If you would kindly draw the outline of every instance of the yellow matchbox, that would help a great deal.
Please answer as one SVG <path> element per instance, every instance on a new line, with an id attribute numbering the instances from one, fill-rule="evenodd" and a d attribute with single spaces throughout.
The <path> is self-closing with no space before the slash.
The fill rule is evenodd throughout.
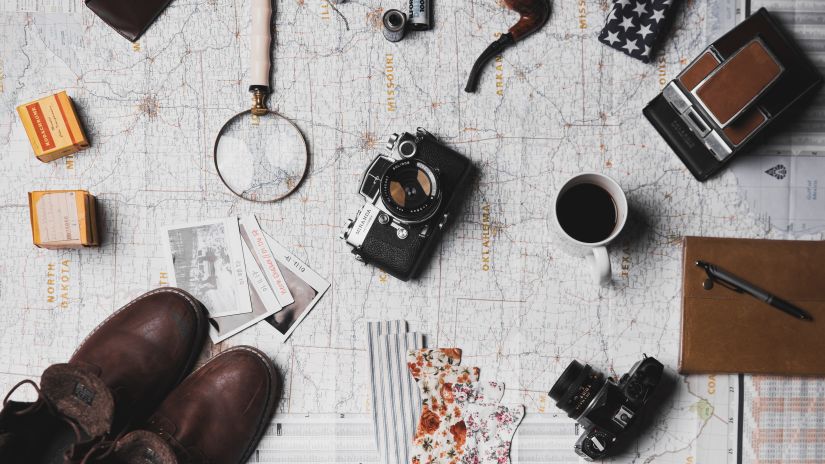
<path id="1" fill-rule="evenodd" d="M 54 191 L 39 191 L 29 192 L 29 203 L 33 242 L 38 247 L 50 249 L 79 248 L 99 245 L 96 212 L 96 199 L 89 192 L 82 190 L 56 190 Z"/>
<path id="2" fill-rule="evenodd" d="M 72 101 L 65 91 L 16 107 L 36 156 L 41 162 L 48 162 L 75 153 L 88 147 L 89 143 L 78 118 Z"/>

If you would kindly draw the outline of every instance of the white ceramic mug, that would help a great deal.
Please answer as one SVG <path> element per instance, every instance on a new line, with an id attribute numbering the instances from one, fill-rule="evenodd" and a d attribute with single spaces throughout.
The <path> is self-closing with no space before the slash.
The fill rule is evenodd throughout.
<path id="1" fill-rule="evenodd" d="M 591 172 L 587 172 L 576 175 L 564 182 L 552 203 L 553 228 L 558 236 L 563 249 L 572 255 L 585 257 L 590 267 L 593 280 L 600 285 L 605 286 L 612 281 L 612 271 L 607 246 L 618 236 L 625 226 L 628 214 L 628 208 L 626 196 L 616 181 L 605 175 Z M 595 243 L 579 241 L 568 234 L 560 224 L 558 213 L 558 202 L 560 197 L 572 187 L 581 184 L 591 184 L 602 188 L 612 197 L 616 212 L 616 219 L 614 228 L 607 238 Z M 582 209 L 586 210 L 586 205 L 582 205 Z M 584 210 L 582 215 L 588 213 Z"/>

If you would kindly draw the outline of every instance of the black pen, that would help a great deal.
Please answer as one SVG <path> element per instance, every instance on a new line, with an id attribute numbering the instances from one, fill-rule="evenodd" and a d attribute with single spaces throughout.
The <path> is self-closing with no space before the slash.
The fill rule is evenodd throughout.
<path id="1" fill-rule="evenodd" d="M 740 278 L 725 271 L 712 264 L 702 261 L 696 261 L 696 265 L 705 269 L 710 281 L 716 280 L 724 284 L 729 285 L 732 290 L 742 293 L 746 293 L 798 319 L 813 321 L 812 316 L 804 310 L 745 281 Z M 711 287 L 705 285 L 706 290 Z"/>

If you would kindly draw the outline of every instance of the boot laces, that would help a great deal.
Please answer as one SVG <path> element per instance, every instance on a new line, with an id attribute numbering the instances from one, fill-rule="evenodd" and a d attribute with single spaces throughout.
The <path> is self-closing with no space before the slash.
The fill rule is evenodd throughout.
<path id="1" fill-rule="evenodd" d="M 51 415 L 58 418 L 69 425 L 72 429 L 78 441 L 81 441 L 85 435 L 78 424 L 72 419 L 59 412 L 57 408 L 34 381 L 26 379 L 13 386 L 2 402 L 4 409 L 10 401 L 11 397 L 15 391 L 24 385 L 31 385 L 38 395 L 38 399 L 30 405 L 18 411 L 12 413 L 20 416 L 36 412 L 45 407 L 46 407 Z M 87 464 L 99 459 L 103 459 L 109 456 L 113 452 L 115 443 L 125 434 L 122 432 L 117 436 L 110 440 L 100 440 L 92 445 L 90 449 L 85 453 L 79 464 Z"/>
<path id="2" fill-rule="evenodd" d="M 113 438 L 109 440 L 103 439 L 94 444 L 84 455 L 79 464 L 86 464 L 105 459 L 112 454 L 115 449 L 115 445 L 126 432 L 124 431 Z"/>
<path id="3" fill-rule="evenodd" d="M 13 386 L 2 402 L 4 409 L 10 401 L 12 395 L 16 390 L 24 385 L 31 385 L 34 389 L 38 396 L 38 399 L 30 405 L 20 410 L 13 413 L 20 416 L 36 412 L 45 406 L 51 415 L 58 418 L 70 426 L 78 439 L 82 438 L 84 434 L 81 430 L 79 425 L 72 419 L 62 414 L 34 381 L 26 379 Z"/>

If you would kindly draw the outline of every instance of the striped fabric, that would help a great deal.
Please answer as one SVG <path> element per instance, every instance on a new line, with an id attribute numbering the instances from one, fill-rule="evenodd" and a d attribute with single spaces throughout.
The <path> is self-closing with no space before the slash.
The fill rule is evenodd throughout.
<path id="1" fill-rule="evenodd" d="M 368 322 L 368 348 L 371 382 L 373 420 L 377 445 L 382 463 L 389 464 L 409 464 L 410 457 L 409 447 L 420 415 L 421 405 L 420 393 L 406 366 L 406 355 L 408 350 L 417 349 L 424 347 L 424 335 L 419 333 L 407 333 L 407 324 L 403 321 Z"/>

